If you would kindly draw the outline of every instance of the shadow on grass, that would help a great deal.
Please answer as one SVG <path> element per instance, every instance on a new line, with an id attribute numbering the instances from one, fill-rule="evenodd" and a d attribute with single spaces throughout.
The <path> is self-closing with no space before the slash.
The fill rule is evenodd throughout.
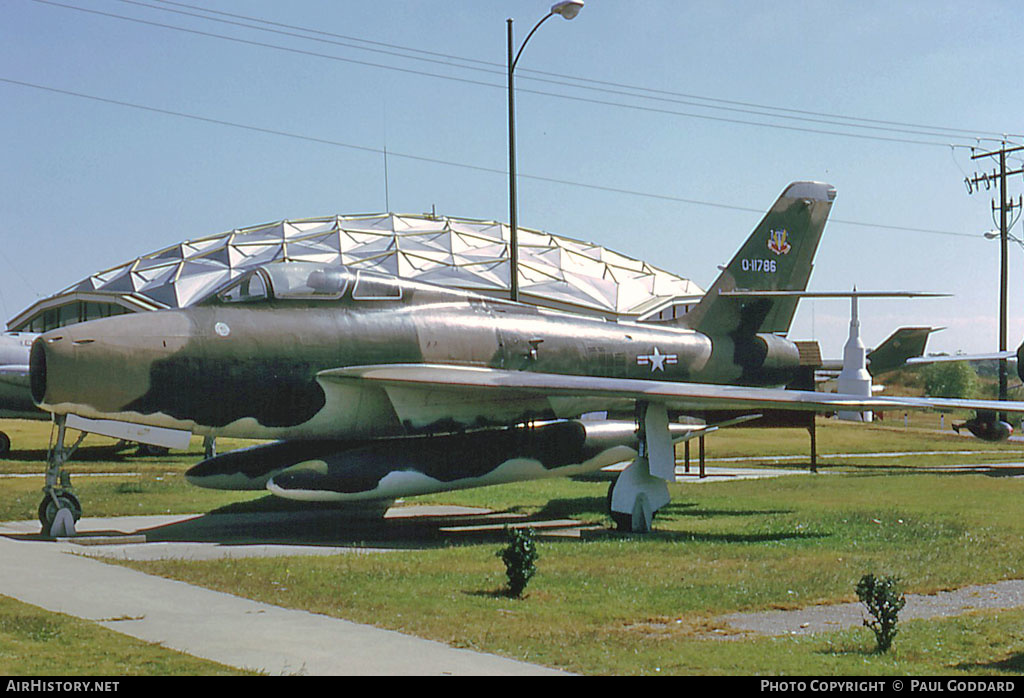
<path id="1" fill-rule="evenodd" d="M 803 540 L 807 541 L 830 537 L 829 534 L 806 532 L 781 532 L 735 533 L 715 533 L 659 530 L 657 519 L 654 524 L 655 530 L 646 534 L 610 532 L 608 536 L 626 539 L 677 542 L 710 543 L 738 543 L 736 544 L 779 542 L 793 540 Z"/>
<path id="2" fill-rule="evenodd" d="M 1005 466 L 995 466 L 991 463 L 980 463 L 955 466 L 933 465 L 880 464 L 876 463 L 853 463 L 847 462 L 833 465 L 837 469 L 849 469 L 849 474 L 866 476 L 884 474 L 915 475 L 982 475 L 994 478 L 1012 478 L 1024 476 L 1024 463 Z M 819 468 L 824 467 L 819 463 Z"/>
<path id="3" fill-rule="evenodd" d="M 962 663 L 955 666 L 958 670 L 971 671 L 977 670 L 988 671 L 996 671 L 1011 672 L 1019 674 L 1024 674 L 1024 653 L 1018 653 L 1001 660 L 990 662 L 966 663 Z"/>
<path id="4" fill-rule="evenodd" d="M 333 504 L 296 502 L 273 497 L 227 505 L 196 519 L 147 531 L 149 540 L 208 540 L 221 543 L 278 543 L 316 545 L 379 543 L 395 547 L 442 547 L 452 545 L 490 545 L 504 539 L 502 512 L 474 515 L 426 515 L 400 519 L 381 519 L 381 512 L 370 509 L 354 510 Z M 744 533 L 706 533 L 656 530 L 646 535 L 602 532 L 602 536 L 634 540 L 733 543 L 778 542 L 788 540 L 812 540 L 826 535 L 811 532 L 771 531 Z M 518 525 L 557 519 L 574 519 L 607 525 L 606 502 L 601 496 L 550 500 L 537 514 L 514 521 Z M 445 529 L 453 525 L 464 527 L 476 525 L 491 526 L 492 530 L 460 533 Z M 771 512 L 740 512 L 724 511 L 724 515 L 763 515 Z M 697 505 L 681 503 L 670 509 L 680 511 Z M 565 542 L 579 541 L 579 538 L 566 538 Z M 546 545 L 561 542 L 548 539 Z"/>
<path id="5" fill-rule="evenodd" d="M 607 499 L 603 497 L 581 497 L 577 498 L 551 500 L 528 520 L 564 519 L 568 518 L 597 522 L 610 528 L 599 535 L 603 539 L 612 538 L 641 541 L 645 540 L 656 541 L 724 543 L 748 543 L 779 542 L 789 540 L 811 540 L 829 537 L 830 534 L 805 531 L 766 531 L 746 533 L 717 533 L 659 530 L 659 524 L 680 517 L 706 518 L 732 516 L 752 517 L 791 514 L 791 510 L 757 510 L 699 509 L 696 502 L 673 502 L 660 510 L 654 524 L 655 530 L 647 534 L 619 532 L 611 528 L 607 510 Z M 546 540 L 546 546 L 559 541 Z"/>
<path id="6" fill-rule="evenodd" d="M 696 508 L 697 504 L 689 504 L 679 505 L 669 504 L 658 513 L 665 515 L 700 518 L 704 518 L 720 516 L 734 516 L 749 517 L 783 515 L 796 513 L 794 511 L 781 509 L 775 510 L 709 509 Z"/>
<path id="7" fill-rule="evenodd" d="M 501 587 L 493 590 L 486 590 L 462 591 L 461 593 L 466 596 L 504 600 L 521 601 L 525 600 L 530 594 L 524 591 L 523 596 L 513 596 L 509 590 L 505 587 Z"/>
<path id="8" fill-rule="evenodd" d="M 534 517 L 542 518 L 608 517 L 608 502 L 606 497 L 580 497 L 578 498 L 550 500 Z M 680 516 L 702 518 L 718 516 L 747 516 L 752 517 L 793 514 L 794 510 L 782 509 L 767 510 L 725 509 L 700 509 L 697 502 L 671 502 L 659 511 L 659 516 Z"/>
<path id="9" fill-rule="evenodd" d="M 543 508 L 530 518 L 543 519 L 585 518 L 593 519 L 603 519 L 607 514 L 605 497 L 579 497 L 575 498 L 553 499 L 548 501 Z"/>
<path id="10" fill-rule="evenodd" d="M 880 654 L 876 648 L 861 645 L 851 646 L 832 646 L 817 650 L 814 653 L 822 656 L 841 657 L 858 657 L 866 659 L 872 657 L 880 657 L 885 655 Z"/>
<path id="11" fill-rule="evenodd" d="M 110 446 L 83 446 L 75 451 L 71 462 L 72 466 L 74 461 L 87 462 L 101 461 L 108 462 L 122 462 L 135 454 L 135 448 L 131 447 L 120 449 L 111 444 Z M 13 449 L 3 460 L 37 462 L 45 464 L 48 454 L 46 449 L 33 449 L 21 450 Z"/>
<path id="12" fill-rule="evenodd" d="M 489 514 L 449 515 L 444 512 L 384 519 L 384 507 L 347 507 L 331 504 L 297 502 L 268 496 L 260 499 L 227 505 L 205 514 L 185 517 L 172 517 L 169 523 L 153 524 L 151 519 L 141 519 L 134 529 L 80 531 L 81 535 L 112 538 L 111 543 L 126 535 L 144 535 L 147 543 L 197 543 L 246 546 L 259 545 L 278 545 L 320 547 L 381 547 L 411 549 L 449 547 L 453 541 L 443 529 L 455 522 L 459 525 L 486 523 Z M 13 539 L 46 541 L 49 537 L 39 533 L 6 535 Z M 470 538 L 469 543 L 483 542 Z M 130 527 L 130 519 L 123 524 Z"/>

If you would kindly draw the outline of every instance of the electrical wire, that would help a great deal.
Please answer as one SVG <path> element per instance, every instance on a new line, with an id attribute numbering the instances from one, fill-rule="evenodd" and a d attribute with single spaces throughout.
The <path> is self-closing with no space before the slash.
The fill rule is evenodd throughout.
<path id="1" fill-rule="evenodd" d="M 51 0 L 31 0 L 40 4 L 142 24 L 236 43 L 387 70 L 504 90 L 508 86 L 476 80 L 331 55 L 313 51 L 235 37 L 69 5 Z M 930 141 L 787 125 L 679 111 L 529 89 L 519 87 L 518 92 L 573 101 L 695 119 L 815 134 L 912 145 L 949 147 L 949 142 Z M 747 110 L 729 109 L 769 118 L 797 119 L 854 128 L 869 129 L 932 136 L 950 135 L 909 130 L 843 123 L 825 120 L 769 114 Z M 706 108 L 724 108 L 695 105 Z"/>
<path id="2" fill-rule="evenodd" d="M 868 118 L 766 105 L 740 101 L 723 99 L 582 77 L 532 69 L 522 68 L 518 74 L 529 73 L 583 83 L 585 85 L 569 85 L 575 87 L 583 87 L 588 84 L 650 93 L 646 95 L 626 93 L 632 96 L 654 99 L 659 95 L 681 99 L 665 100 L 686 104 L 693 104 L 679 100 L 698 100 L 734 106 L 851 121 L 859 121 L 875 125 L 897 126 L 914 129 L 923 129 L 944 134 L 958 133 L 965 135 L 987 134 L 997 139 L 1009 134 L 984 130 L 934 126 L 904 122 Z M 170 0 L 155 0 L 162 5 L 171 5 L 287 29 L 300 31 L 312 35 L 329 37 L 433 57 L 434 61 L 449 65 L 452 60 L 470 63 L 497 69 L 488 72 L 504 75 L 506 66 L 502 64 L 449 54 L 365 39 L 238 14 L 223 12 Z M 135 0 L 116 0 L 123 3 L 167 11 L 177 11 Z M 413 59 L 424 60 L 420 57 L 395 54 L 391 50 L 382 52 Z M 348 47 L 366 50 L 375 50 L 365 47 L 340 44 Z M 193 17 L 214 18 L 192 13 L 182 13 Z M 925 134 L 920 131 L 910 131 L 922 135 L 938 135 L 933 133 Z M 251 28 L 264 29 L 259 27 L 236 23 Z M 619 95 L 618 90 L 606 90 Z M 715 108 L 708 105 L 695 104 L 711 108 Z M 857 124 L 842 124 L 853 126 Z"/>
<path id="3" fill-rule="evenodd" d="M 365 146 L 275 129 L 197 115 L 73 91 L 0 76 L 0 82 L 71 97 L 206 123 L 359 151 L 384 155 L 384 149 Z M 530 174 L 520 173 L 518 177 L 529 180 L 658 200 L 753 213 L 764 213 L 760 209 L 614 187 Z M 507 170 L 387 150 L 387 156 L 428 163 L 508 176 Z M 950 231 L 872 223 L 839 219 L 831 219 L 833 223 L 889 230 L 955 236 L 975 239 L 980 236 Z"/>

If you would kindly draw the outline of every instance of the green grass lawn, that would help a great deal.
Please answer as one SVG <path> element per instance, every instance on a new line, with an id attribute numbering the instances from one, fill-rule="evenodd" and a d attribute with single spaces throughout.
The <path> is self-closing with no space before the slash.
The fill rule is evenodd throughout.
<path id="1" fill-rule="evenodd" d="M 211 662 L 199 659 L 117 633 L 90 622 L 57 613 L 51 613 L 0 595 L 0 675 L 9 677 L 20 676 L 146 676 L 214 675 L 218 676 L 252 674 Z"/>
<path id="2" fill-rule="evenodd" d="M 978 673 L 1020 670 L 1016 656 L 1024 650 L 1023 611 L 949 620 L 905 623 L 892 655 L 875 656 L 870 631 L 861 628 L 818 638 L 721 640 L 701 638 L 723 613 L 855 600 L 854 587 L 863 573 L 896 574 L 906 580 L 907 591 L 926 592 L 1020 576 L 1024 571 L 1024 525 L 1017 521 L 1024 499 L 1024 482 L 976 476 L 885 474 L 797 476 L 755 481 L 675 487 L 673 502 L 659 515 L 657 533 L 645 537 L 611 535 L 580 542 L 541 541 L 539 571 L 521 601 L 502 596 L 504 574 L 493 541 L 395 554 L 330 558 L 147 563 L 137 568 L 266 601 L 387 627 L 465 647 L 489 651 L 585 673 L 787 673 L 810 674 L 919 672 L 929 674 L 956 672 Z M 604 483 L 553 481 L 492 488 L 496 499 L 514 498 L 522 510 L 603 521 Z M 467 504 L 464 498 L 451 494 L 431 499 Z M 489 493 L 480 489 L 469 503 Z"/>
<path id="3" fill-rule="evenodd" d="M 913 674 L 931 675 L 1020 673 L 1024 666 L 1024 610 L 976 613 L 950 619 L 904 622 L 889 655 L 873 654 L 874 636 L 864 627 L 811 637 L 709 639 L 720 614 L 856 600 L 853 588 L 863 573 L 899 575 L 908 592 L 922 593 L 1024 576 L 1024 480 L 978 474 L 932 473 L 915 468 L 916 457 L 829 459 L 829 453 L 946 451 L 920 460 L 929 465 L 1024 461 L 1023 448 L 1015 444 L 992 444 L 890 423 L 878 426 L 819 423 L 820 474 L 672 486 L 673 502 L 659 513 L 654 534 L 646 536 L 601 535 L 583 541 L 541 541 L 538 572 L 520 601 L 503 596 L 504 573 L 494 540 L 465 540 L 388 554 L 198 562 L 132 563 L 138 569 L 285 606 L 314 611 L 587 674 Z M 73 470 L 138 472 L 121 478 L 79 478 L 75 483 L 88 515 L 206 511 L 261 495 L 207 492 L 186 486 L 180 473 L 199 458 L 198 447 L 186 455 L 73 462 Z M 607 481 L 558 479 L 411 498 L 408 503 L 448 503 L 610 524 L 604 509 Z M 708 437 L 708 457 L 747 456 L 807 452 L 807 433 L 799 430 L 738 429 Z M 32 518 L 41 481 L 0 480 L 2 518 Z M 7 472 L 31 472 L 41 465 L 16 458 Z"/>

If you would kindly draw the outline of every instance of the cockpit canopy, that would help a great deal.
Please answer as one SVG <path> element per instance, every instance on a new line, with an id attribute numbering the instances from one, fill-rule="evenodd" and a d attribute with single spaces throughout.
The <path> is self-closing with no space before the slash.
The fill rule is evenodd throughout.
<path id="1" fill-rule="evenodd" d="M 267 264 L 246 273 L 209 297 L 203 303 L 249 303 L 270 300 L 340 300 L 348 295 L 354 300 L 401 300 L 404 290 L 396 277 L 367 270 L 352 270 L 347 267 L 303 262 L 282 262 Z"/>

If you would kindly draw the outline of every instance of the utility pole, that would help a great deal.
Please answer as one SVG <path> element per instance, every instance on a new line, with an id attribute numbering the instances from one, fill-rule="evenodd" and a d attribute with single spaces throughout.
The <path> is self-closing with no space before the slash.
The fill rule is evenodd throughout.
<path id="1" fill-rule="evenodd" d="M 973 147 L 971 159 L 976 160 L 987 157 L 998 158 L 999 169 L 992 172 L 965 178 L 965 182 L 969 194 L 979 191 L 982 183 L 988 191 L 994 183 L 999 189 L 999 195 L 1000 267 L 1000 305 L 999 352 L 1007 351 L 1007 316 L 1008 300 L 1007 283 L 1008 269 L 1007 256 L 1008 228 L 1007 221 L 1015 208 L 1019 209 L 1024 204 L 1024 200 L 1019 196 L 1016 202 L 1008 198 L 1006 188 L 1007 176 L 1024 174 L 1024 168 L 1007 171 L 1006 156 L 1010 153 L 1024 150 L 1024 146 L 1008 147 L 1004 140 L 998 150 L 975 153 Z M 999 400 L 1007 401 L 1007 360 L 1003 357 L 999 362 Z M 1006 413 L 1000 413 L 999 419 L 1006 422 Z M 993 214 L 997 209 L 994 197 L 992 203 Z"/>

